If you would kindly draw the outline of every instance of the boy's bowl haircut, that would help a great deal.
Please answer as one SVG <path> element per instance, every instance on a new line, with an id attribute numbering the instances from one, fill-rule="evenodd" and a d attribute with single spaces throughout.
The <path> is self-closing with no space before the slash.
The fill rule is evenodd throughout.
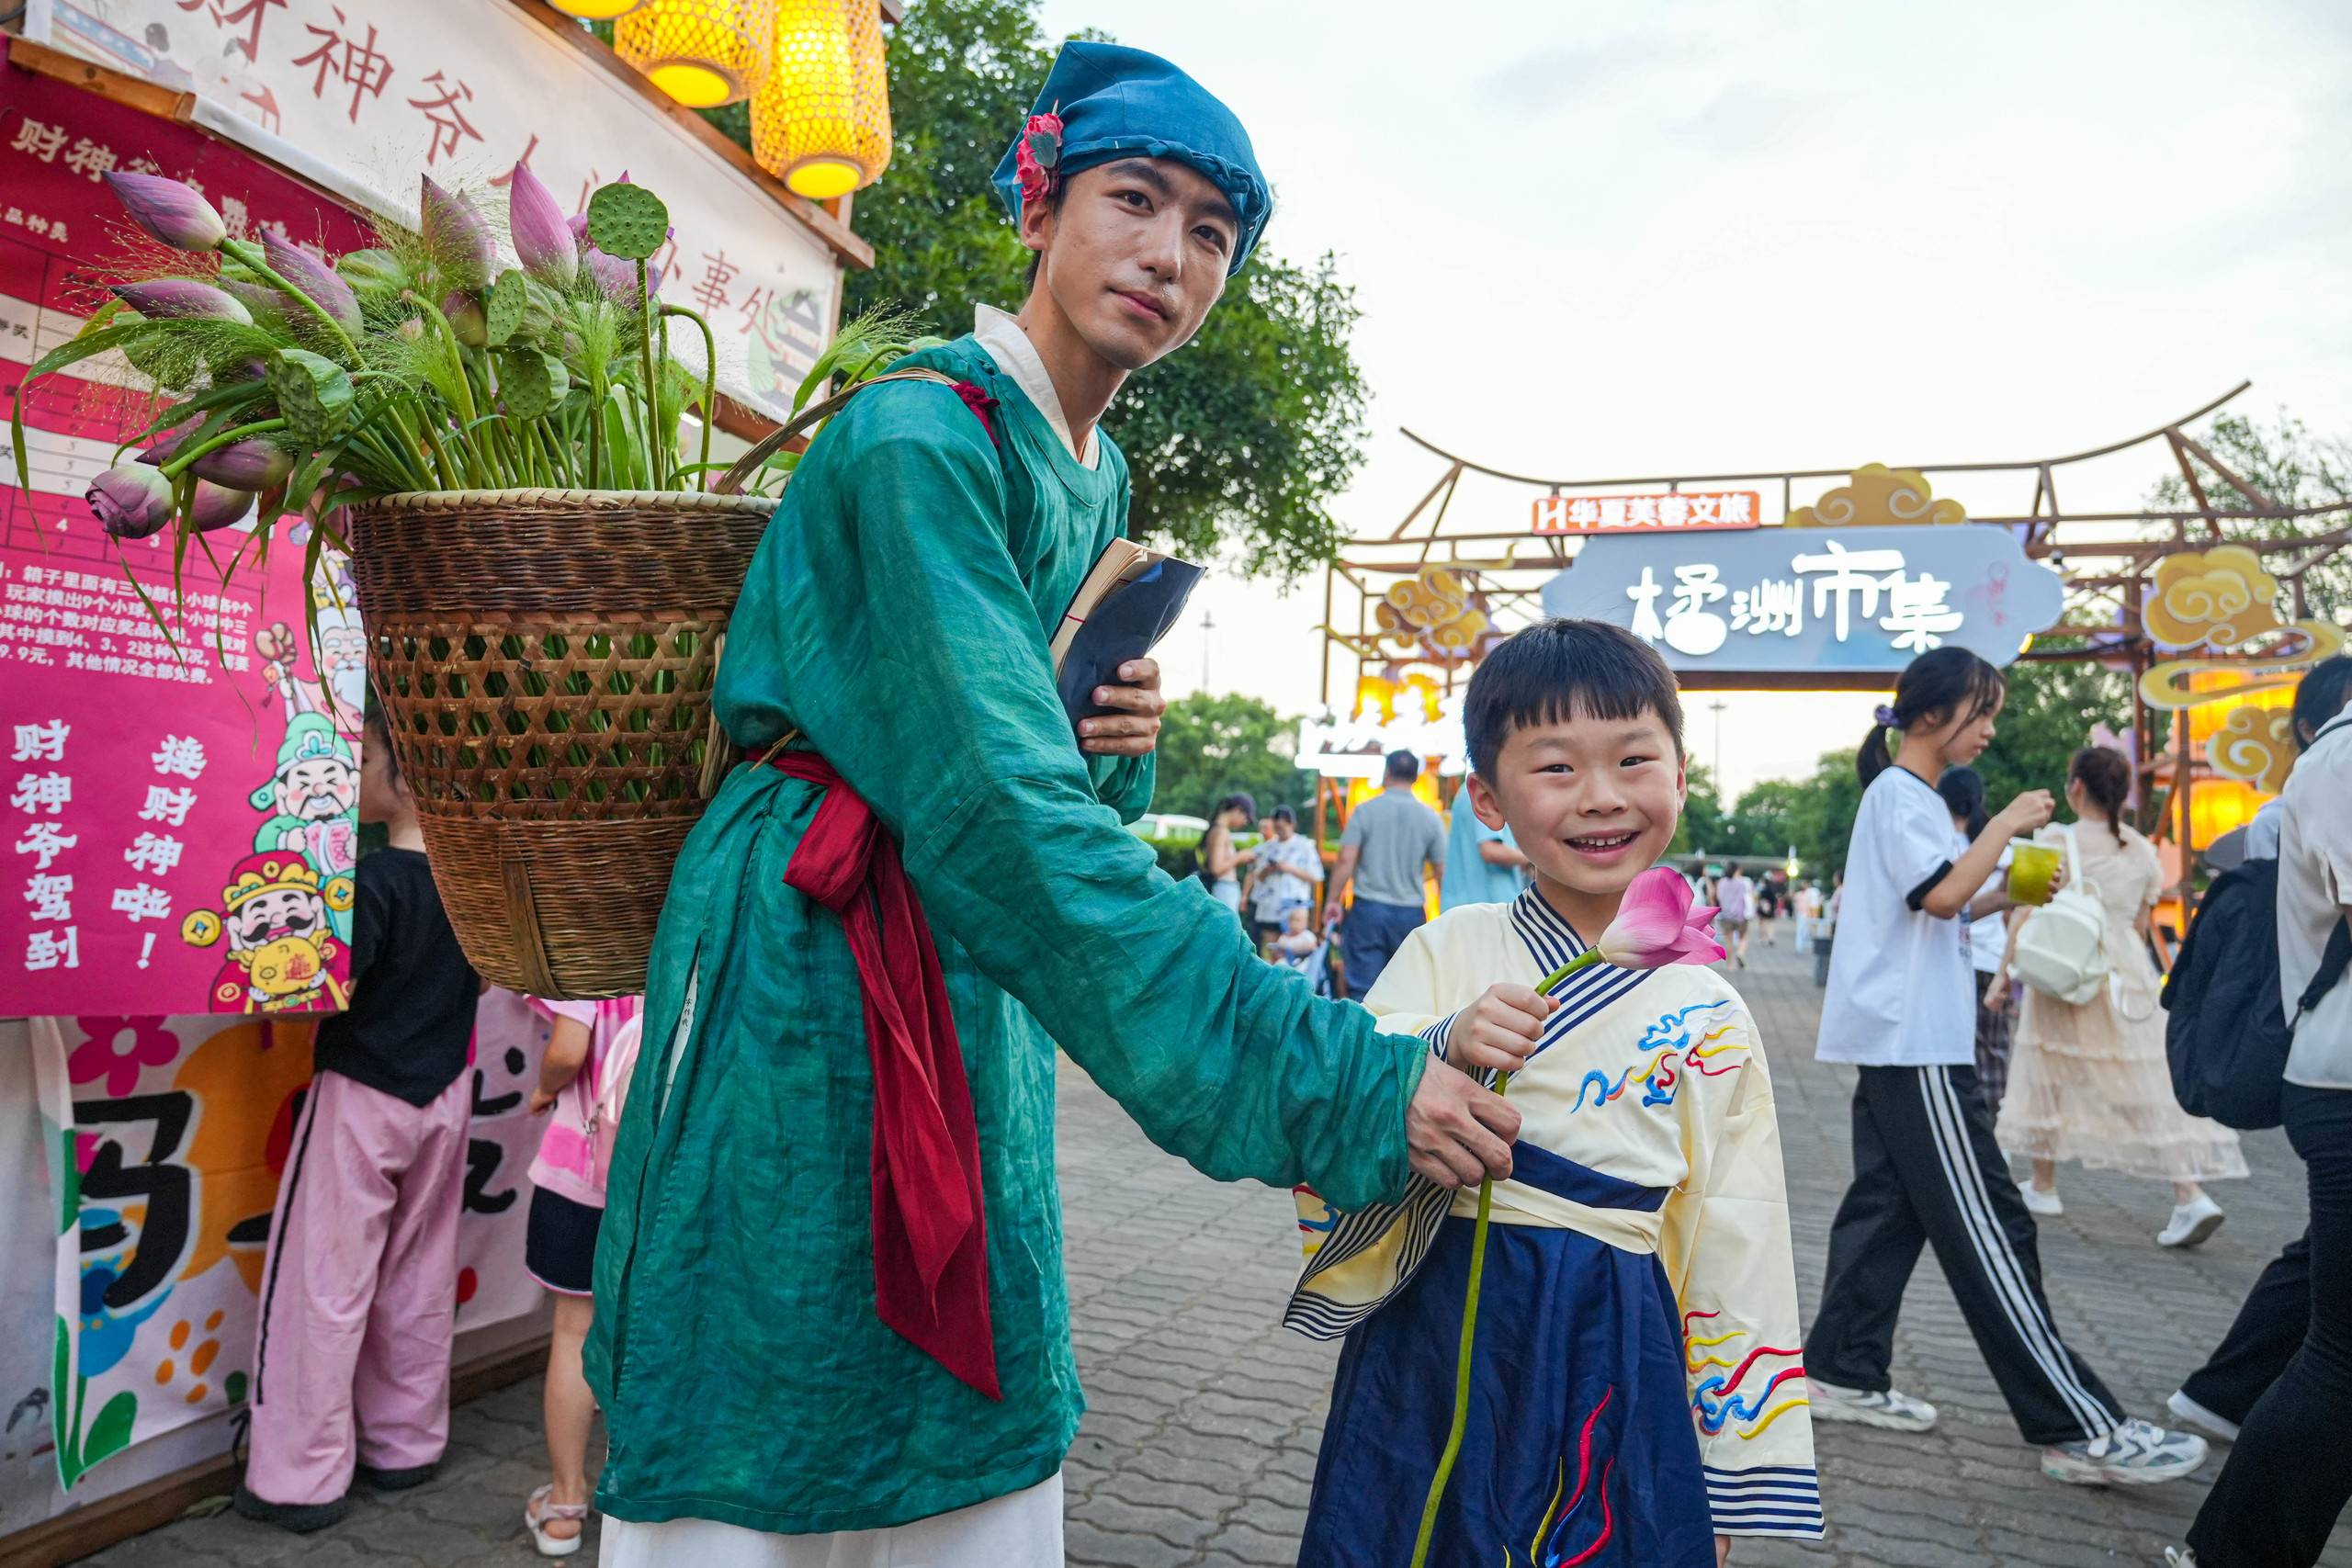
<path id="1" fill-rule="evenodd" d="M 1463 712 L 1465 739 L 1473 770 L 1487 779 L 1512 731 L 1533 725 L 1562 722 L 1579 715 L 1607 720 L 1630 720 L 1656 715 L 1669 731 L 1679 761 L 1682 755 L 1683 717 L 1676 676 L 1655 649 L 1621 626 L 1593 619 L 1551 617 L 1537 621 L 1507 639 L 1479 664 L 1469 683 Z"/>

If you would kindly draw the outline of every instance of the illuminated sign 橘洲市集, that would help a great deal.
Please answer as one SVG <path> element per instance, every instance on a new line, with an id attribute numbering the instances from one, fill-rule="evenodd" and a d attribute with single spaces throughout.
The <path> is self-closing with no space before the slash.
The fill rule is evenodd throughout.
<path id="1" fill-rule="evenodd" d="M 2002 526 L 1959 525 L 1853 528 L 1774 527 L 1701 538 L 1603 536 L 1586 545 L 1570 569 L 1545 584 L 1541 600 L 1547 615 L 1600 618 L 1623 626 L 1659 649 L 1676 671 L 1692 673 L 1900 669 L 1917 655 L 1950 642 L 1969 648 L 1999 665 L 2012 662 L 2029 637 L 2060 620 L 2064 584 L 2056 573 L 2026 557 L 2016 536 Z"/>

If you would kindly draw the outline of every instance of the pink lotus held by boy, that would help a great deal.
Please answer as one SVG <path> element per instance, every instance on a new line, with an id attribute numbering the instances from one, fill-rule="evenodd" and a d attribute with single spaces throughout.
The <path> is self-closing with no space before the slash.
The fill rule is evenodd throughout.
<path id="1" fill-rule="evenodd" d="M 1659 866 L 1640 874 L 1625 890 L 1617 917 L 1591 945 L 1600 961 L 1623 968 L 1644 969 L 1677 963 L 1712 964 L 1727 955 L 1713 935 L 1713 923 L 1718 908 L 1696 905 L 1689 882 L 1670 867 Z"/>

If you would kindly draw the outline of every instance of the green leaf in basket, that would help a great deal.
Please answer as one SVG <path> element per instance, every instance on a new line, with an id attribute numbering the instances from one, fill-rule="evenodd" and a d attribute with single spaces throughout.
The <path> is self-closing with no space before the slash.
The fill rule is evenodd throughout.
<path id="1" fill-rule="evenodd" d="M 501 273 L 488 294 L 484 306 L 486 343 L 492 346 L 503 345 L 513 338 L 525 321 L 528 301 L 525 276 L 518 270 L 509 269 Z"/>
<path id="2" fill-rule="evenodd" d="M 321 355 L 289 346 L 277 351 L 268 375 L 270 388 L 291 431 L 301 441 L 313 445 L 324 442 L 348 411 L 354 397 L 353 384 L 344 368 Z"/>
<path id="3" fill-rule="evenodd" d="M 500 389 L 508 414 L 519 419 L 537 419 L 550 412 L 570 390 L 569 375 L 560 358 L 529 348 L 514 348 L 502 351 L 498 357 Z"/>
<path id="4" fill-rule="evenodd" d="M 666 238 L 670 222 L 667 208 L 650 189 L 638 185 L 616 183 L 601 186 L 592 196 L 588 209 L 588 235 L 594 244 L 607 254 L 623 260 L 643 260 L 660 249 Z"/>

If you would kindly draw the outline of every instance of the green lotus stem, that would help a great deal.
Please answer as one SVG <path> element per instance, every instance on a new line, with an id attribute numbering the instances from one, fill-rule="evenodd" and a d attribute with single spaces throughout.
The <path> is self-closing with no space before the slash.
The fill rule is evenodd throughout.
<path id="1" fill-rule="evenodd" d="M 287 429 L 287 422 L 281 418 L 274 418 L 231 428 L 221 433 L 207 443 L 176 453 L 166 462 L 159 466 L 161 473 L 167 479 L 176 479 L 195 462 L 214 451 L 250 436 Z"/>
<path id="2" fill-rule="evenodd" d="M 1411 1561 L 1411 1568 L 1424 1568 L 1442 1497 L 1466 1431 L 1476 1331 L 1489 1224 L 1493 1181 L 1489 1178 L 1480 1184 L 1458 1353 L 1452 1426 L 1429 1489 Z M 1579 970 L 1601 960 L 1598 948 L 1589 948 L 1540 981 L 1538 989 L 1546 993 Z M 1506 1096 L 1511 1074 L 1498 1073 L 1493 1089 L 1498 1098 Z"/>
<path id="3" fill-rule="evenodd" d="M 347 367 L 362 362 L 358 350 L 344 326 L 307 294 L 267 265 L 262 247 L 244 242 L 224 238 L 219 249 L 259 275 L 266 280 L 298 302 L 327 328 L 345 352 Z"/>
<path id="4" fill-rule="evenodd" d="M 682 316 L 694 321 L 705 339 L 707 370 L 701 404 L 701 433 L 696 479 L 697 489 L 707 491 L 709 483 L 711 429 L 715 415 L 716 375 L 716 355 L 715 338 L 706 320 L 697 312 L 680 307 L 663 306 L 663 316 Z"/>
<path id="5" fill-rule="evenodd" d="M 643 394 L 646 410 L 646 441 L 649 464 L 648 489 L 662 489 L 664 469 L 659 450 L 655 361 L 652 344 L 653 331 L 659 318 L 652 310 L 649 295 L 647 261 L 640 256 L 635 263 L 644 379 Z"/>

